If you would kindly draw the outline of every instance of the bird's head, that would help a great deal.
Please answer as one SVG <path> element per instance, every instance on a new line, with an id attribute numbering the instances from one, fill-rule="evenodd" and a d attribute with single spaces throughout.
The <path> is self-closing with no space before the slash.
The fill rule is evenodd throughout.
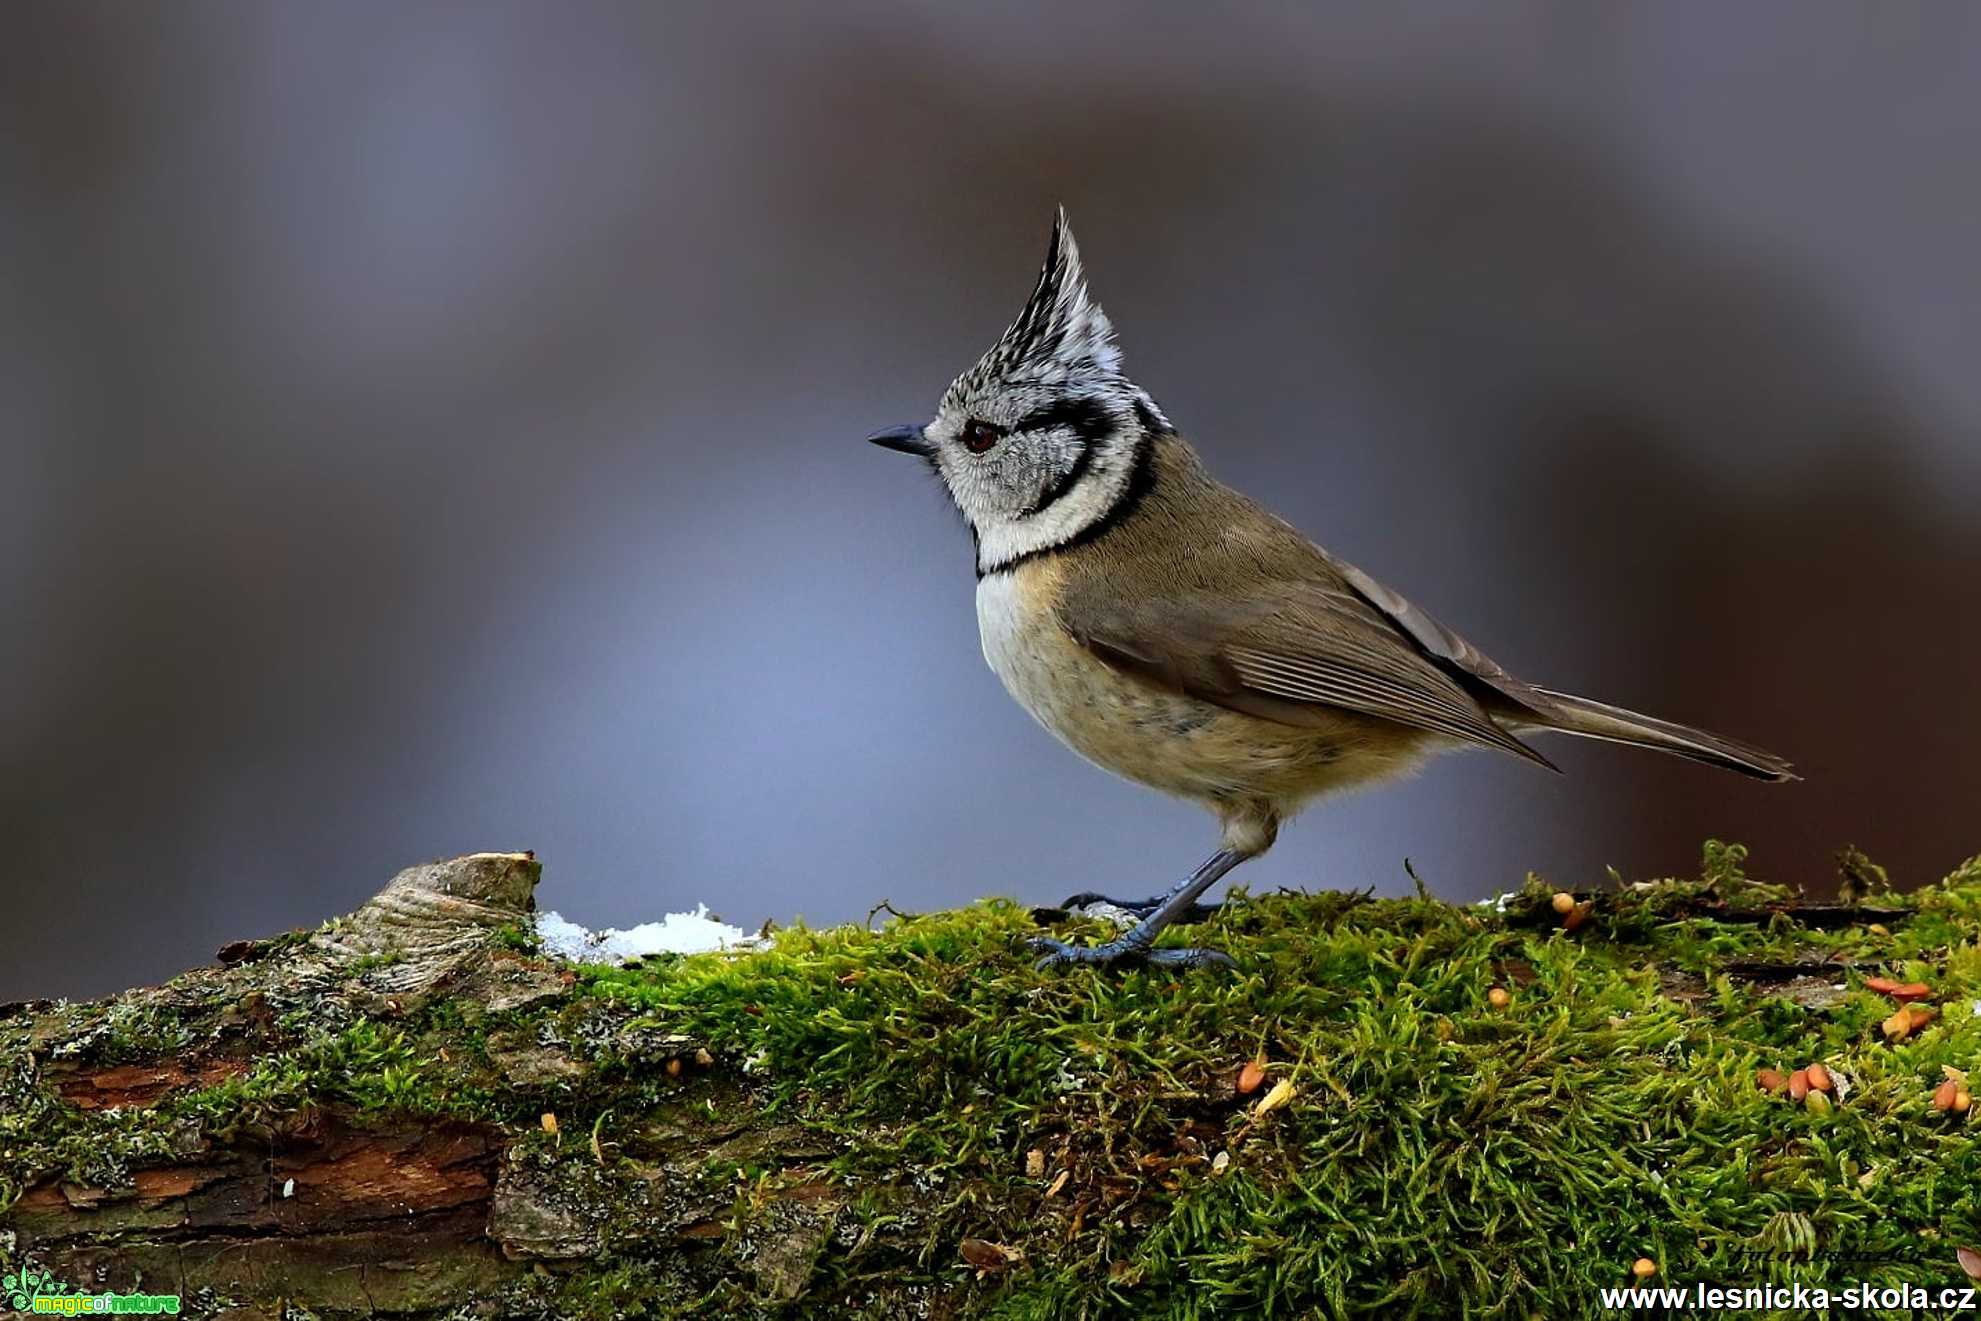
<path id="1" fill-rule="evenodd" d="M 1077 246 L 1062 209 L 1055 220 L 1039 283 L 1020 316 L 982 358 L 948 387 L 929 423 L 888 429 L 869 438 L 875 444 L 924 457 L 942 480 L 977 539 L 979 573 L 995 571 L 1029 555 L 1067 544 L 1091 532 L 1130 499 L 1135 483 L 1145 474 L 1154 437 L 1170 427 L 1148 394 L 1123 375 L 1113 326 L 1089 294 Z"/>

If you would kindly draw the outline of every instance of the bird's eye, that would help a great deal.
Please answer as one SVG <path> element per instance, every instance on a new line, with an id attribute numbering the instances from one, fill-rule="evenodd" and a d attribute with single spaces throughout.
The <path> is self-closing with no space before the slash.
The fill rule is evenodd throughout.
<path id="1" fill-rule="evenodd" d="M 987 452 L 997 444 L 1004 434 L 1001 428 L 986 422 L 973 419 L 965 425 L 961 434 L 962 442 L 967 450 L 974 454 L 982 454 Z"/>

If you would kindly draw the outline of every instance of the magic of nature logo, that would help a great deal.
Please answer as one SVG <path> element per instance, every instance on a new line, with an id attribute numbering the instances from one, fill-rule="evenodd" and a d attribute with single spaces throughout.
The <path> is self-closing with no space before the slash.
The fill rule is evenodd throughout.
<path id="1" fill-rule="evenodd" d="M 0 1279 L 0 1294 L 14 1311 L 46 1315 L 71 1316 L 121 1314 L 178 1314 L 181 1309 L 181 1298 L 178 1294 L 108 1293 L 91 1294 L 75 1292 L 50 1272 L 25 1265 Z"/>

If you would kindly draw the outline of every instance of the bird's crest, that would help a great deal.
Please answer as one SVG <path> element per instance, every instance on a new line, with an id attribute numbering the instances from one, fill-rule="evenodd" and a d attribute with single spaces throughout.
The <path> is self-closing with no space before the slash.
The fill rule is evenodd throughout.
<path id="1" fill-rule="evenodd" d="M 958 387 L 981 387 L 993 382 L 1050 385 L 1095 383 L 1117 377 L 1122 363 L 1111 322 L 1090 296 L 1078 249 L 1063 207 L 1057 213 L 1038 284 L 1024 310 L 975 367 L 958 382 Z"/>

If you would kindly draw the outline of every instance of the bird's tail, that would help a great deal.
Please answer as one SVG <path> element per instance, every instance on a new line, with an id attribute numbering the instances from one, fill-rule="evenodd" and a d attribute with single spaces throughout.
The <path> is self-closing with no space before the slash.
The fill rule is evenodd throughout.
<path id="1" fill-rule="evenodd" d="M 1787 761 L 1764 750 L 1699 729 L 1651 717 L 1616 706 L 1557 691 L 1534 688 L 1545 703 L 1532 703 L 1546 718 L 1531 726 L 1665 752 L 1766 780 L 1781 782 L 1798 779 Z"/>

